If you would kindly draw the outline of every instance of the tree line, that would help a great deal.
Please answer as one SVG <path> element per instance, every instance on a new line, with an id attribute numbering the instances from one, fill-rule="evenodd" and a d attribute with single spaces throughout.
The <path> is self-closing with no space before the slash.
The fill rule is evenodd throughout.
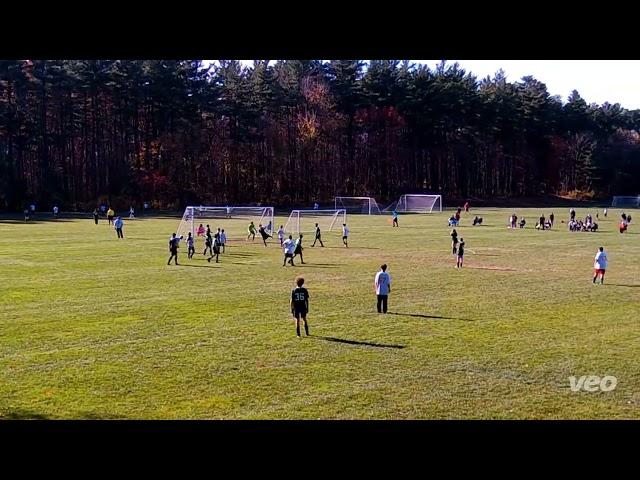
<path id="1" fill-rule="evenodd" d="M 122 207 L 147 201 L 161 208 L 181 208 L 186 204 L 263 204 L 284 205 L 332 202 L 334 195 L 373 196 L 383 203 L 406 193 L 433 193 L 458 199 L 550 195 L 581 195 L 593 198 L 640 193 L 640 110 L 628 110 L 617 104 L 589 104 L 574 90 L 566 103 L 549 94 L 545 85 L 531 76 L 510 83 L 501 70 L 491 77 L 479 78 L 455 64 L 442 63 L 433 69 L 406 61 L 316 60 L 255 61 L 250 67 L 229 59 L 206 66 L 199 60 L 4 60 L 0 62 L 0 209 L 18 209 L 33 201 L 46 206 L 56 202 L 66 208 L 91 209 L 99 202 L 111 202 Z"/>

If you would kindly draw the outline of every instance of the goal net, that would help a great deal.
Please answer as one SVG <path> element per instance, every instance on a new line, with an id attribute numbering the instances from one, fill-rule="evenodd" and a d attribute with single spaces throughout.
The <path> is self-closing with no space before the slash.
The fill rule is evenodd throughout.
<path id="1" fill-rule="evenodd" d="M 218 228 L 224 229 L 228 240 L 246 239 L 250 222 L 254 223 L 257 233 L 259 225 L 263 225 L 268 232 L 273 235 L 274 227 L 274 208 L 270 207 L 204 206 L 187 206 L 177 231 L 178 236 L 182 235 L 186 238 L 190 231 L 195 239 L 199 239 L 198 231 L 201 225 L 205 229 L 208 224 L 214 234 Z"/>
<path id="2" fill-rule="evenodd" d="M 355 214 L 376 215 L 381 215 L 380 209 L 375 199 L 368 197 L 351 197 L 335 196 L 335 209 L 344 209 L 346 212 Z"/>
<path id="3" fill-rule="evenodd" d="M 612 202 L 611 206 L 617 208 L 640 208 L 640 195 L 636 196 L 614 196 Z"/>
<path id="4" fill-rule="evenodd" d="M 395 210 L 399 212 L 431 213 L 435 211 L 442 212 L 442 199 L 441 195 L 406 194 L 401 196 L 397 202 L 395 202 L 385 209 L 385 211 L 390 211 Z"/>
<path id="5" fill-rule="evenodd" d="M 333 210 L 293 210 L 290 215 L 284 227 L 285 232 L 288 234 L 311 233 L 315 231 L 316 222 L 322 231 L 331 231 L 337 225 L 341 226 L 344 223 L 346 223 L 346 209 L 335 209 Z"/>

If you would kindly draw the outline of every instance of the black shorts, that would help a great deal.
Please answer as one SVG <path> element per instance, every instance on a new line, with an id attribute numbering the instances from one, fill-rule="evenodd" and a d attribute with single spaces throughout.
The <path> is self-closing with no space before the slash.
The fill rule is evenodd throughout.
<path id="1" fill-rule="evenodd" d="M 296 247 L 295 252 L 294 250 L 294 255 L 298 255 L 302 253 L 302 248 L 300 247 Z"/>
<path id="2" fill-rule="evenodd" d="M 342 238 L 343 240 L 347 240 L 348 238 L 348 236 L 343 236 Z"/>
<path id="3" fill-rule="evenodd" d="M 293 258 L 294 254 L 289 253 L 285 253 L 285 258 Z"/>
<path id="4" fill-rule="evenodd" d="M 294 308 L 293 315 L 297 319 L 301 317 L 304 318 L 306 318 L 308 311 L 304 308 Z"/>

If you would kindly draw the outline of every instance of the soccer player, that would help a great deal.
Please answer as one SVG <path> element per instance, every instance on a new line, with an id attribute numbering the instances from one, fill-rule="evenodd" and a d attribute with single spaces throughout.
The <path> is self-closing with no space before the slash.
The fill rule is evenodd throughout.
<path id="1" fill-rule="evenodd" d="M 549 217 L 549 221 L 552 228 L 553 227 L 554 221 L 554 217 L 555 219 L 553 212 L 552 212 Z"/>
<path id="2" fill-rule="evenodd" d="M 200 224 L 197 230 L 197 236 L 204 236 L 205 232 L 205 227 L 204 229 L 203 224 Z"/>
<path id="3" fill-rule="evenodd" d="M 457 261 L 456 268 L 462 268 L 463 264 L 463 260 L 465 243 L 463 238 L 461 238 L 460 241 L 457 254 Z"/>
<path id="4" fill-rule="evenodd" d="M 304 325 L 306 335 L 309 336 L 309 331 L 307 319 L 307 314 L 309 310 L 309 294 L 306 288 L 303 287 L 304 283 L 304 279 L 299 276 L 296 280 L 297 287 L 292 290 L 290 302 L 290 306 L 292 314 L 296 320 L 296 333 L 298 338 L 300 338 L 300 319 L 302 318 Z"/>
<path id="5" fill-rule="evenodd" d="M 222 229 L 219 237 L 221 250 L 222 253 L 225 253 L 226 240 L 227 240 L 226 234 L 224 229 Z"/>
<path id="6" fill-rule="evenodd" d="M 607 216 L 607 208 L 604 208 L 603 212 L 605 219 Z"/>
<path id="7" fill-rule="evenodd" d="M 251 221 L 248 227 L 248 233 L 247 240 L 249 240 L 249 237 L 252 237 L 252 241 L 254 241 L 255 240 L 256 230 L 254 223 Z"/>
<path id="8" fill-rule="evenodd" d="M 468 201 L 464 204 L 464 208 L 465 212 L 469 212 L 470 208 L 469 202 Z"/>
<path id="9" fill-rule="evenodd" d="M 129 213 L 130 213 L 129 218 L 131 219 L 135 218 L 134 213 L 135 213 L 134 210 L 133 206 L 130 206 Z"/>
<path id="10" fill-rule="evenodd" d="M 118 238 L 124 238 L 122 230 L 123 226 L 123 222 L 122 218 L 118 216 L 113 223 L 115 229 L 117 234 Z"/>
<path id="11" fill-rule="evenodd" d="M 178 265 L 177 258 L 179 243 L 179 239 L 180 238 L 176 237 L 176 233 L 173 233 L 171 238 L 169 241 L 169 246 L 170 256 L 167 265 L 169 265 L 172 259 L 175 259 L 175 265 Z"/>
<path id="12" fill-rule="evenodd" d="M 58 217 L 59 209 L 57 205 L 54 205 L 53 210 L 54 217 L 56 218 Z"/>
<path id="13" fill-rule="evenodd" d="M 576 214 L 575 209 L 571 208 L 570 211 L 570 220 L 574 221 L 576 216 Z M 605 215 L 606 217 L 606 214 Z"/>
<path id="14" fill-rule="evenodd" d="M 285 233 L 282 224 L 277 231 L 278 238 L 280 242 L 281 248 L 282 246 L 284 241 L 284 237 Z"/>
<path id="15" fill-rule="evenodd" d="M 377 297 L 377 312 L 387 314 L 388 300 L 388 296 L 390 292 L 391 276 L 386 271 L 388 265 L 383 264 L 380 271 L 376 273 L 374 280 L 374 285 Z"/>
<path id="16" fill-rule="evenodd" d="M 188 235 L 186 242 L 188 246 L 188 258 L 192 260 L 194 253 L 195 255 L 195 246 L 194 239 L 191 232 L 189 232 Z"/>
<path id="17" fill-rule="evenodd" d="M 228 219 L 232 218 L 231 217 L 231 213 L 232 211 L 231 207 L 227 206 L 226 209 L 226 214 Z"/>
<path id="18" fill-rule="evenodd" d="M 107 215 L 108 223 L 110 226 L 113 222 L 115 214 L 114 210 L 110 207 L 108 208 Z"/>
<path id="19" fill-rule="evenodd" d="M 345 223 L 342 228 L 342 239 L 344 244 L 348 249 L 348 239 L 349 231 Z"/>
<path id="20" fill-rule="evenodd" d="M 392 227 L 399 227 L 398 222 L 398 212 L 394 210 L 392 213 L 393 219 Z"/>
<path id="21" fill-rule="evenodd" d="M 301 263 L 304 264 L 302 250 L 303 252 L 302 242 L 303 236 L 304 235 L 300 234 L 298 240 L 297 238 L 295 242 L 294 257 L 294 259 L 297 254 L 301 257 Z"/>
<path id="22" fill-rule="evenodd" d="M 211 256 L 207 258 L 207 262 L 211 262 L 211 260 L 215 255 L 216 261 L 216 263 L 219 263 L 220 245 L 219 239 L 219 235 L 216 233 L 215 237 L 214 237 L 212 246 L 213 248 Z"/>
<path id="23" fill-rule="evenodd" d="M 599 274 L 601 277 L 601 285 L 604 281 L 605 272 L 608 265 L 608 258 L 606 253 L 603 247 L 599 247 L 599 249 L 595 256 L 594 263 L 594 272 L 593 283 L 595 283 Z"/>
<path id="24" fill-rule="evenodd" d="M 29 208 L 25 208 L 24 211 L 24 219 L 25 223 L 29 221 L 30 217 L 30 213 Z"/>
<path id="25" fill-rule="evenodd" d="M 458 234 L 456 230 L 457 229 L 452 229 L 452 230 L 450 234 L 452 241 L 452 253 L 454 256 L 457 252 L 458 238 Z"/>
<path id="26" fill-rule="evenodd" d="M 205 248 L 203 254 L 204 255 L 206 255 L 207 251 L 208 249 L 210 253 L 212 256 L 213 254 L 212 247 L 213 243 L 213 239 L 211 233 L 211 231 L 209 225 L 207 225 L 205 241 Z"/>
<path id="27" fill-rule="evenodd" d="M 310 246 L 314 247 L 316 243 L 316 241 L 319 241 L 322 248 L 324 245 L 321 238 L 321 232 L 318 223 L 316 223 L 315 226 L 316 227 L 315 234 L 315 238 L 313 244 Z"/>
<path id="28" fill-rule="evenodd" d="M 291 235 L 289 235 L 289 238 L 283 242 L 284 259 L 283 266 L 286 266 L 287 259 L 289 259 L 291 266 L 295 266 L 293 262 L 294 253 L 295 249 L 295 245 Z"/>
<path id="29" fill-rule="evenodd" d="M 93 216 L 95 224 L 98 225 L 99 213 L 97 208 L 95 208 L 93 212 Z"/>
<path id="30" fill-rule="evenodd" d="M 261 236 L 265 247 L 267 247 L 266 239 L 268 238 L 272 238 L 272 236 L 268 234 L 264 227 L 260 224 L 259 227 L 259 232 Z"/>

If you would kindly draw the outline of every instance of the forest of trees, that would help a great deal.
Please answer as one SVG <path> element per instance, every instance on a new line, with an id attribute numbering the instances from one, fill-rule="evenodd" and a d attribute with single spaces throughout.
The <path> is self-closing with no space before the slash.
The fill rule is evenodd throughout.
<path id="1" fill-rule="evenodd" d="M 230 59 L 205 67 L 201 60 L 4 60 L 0 62 L 0 209 L 18 210 L 32 200 L 44 207 L 56 202 L 65 209 L 91 209 L 100 201 L 110 201 L 122 207 L 147 201 L 160 208 L 181 208 L 186 204 L 262 204 L 284 205 L 332 202 L 334 195 L 368 195 L 384 203 L 404 193 L 436 193 L 459 199 L 564 194 L 599 198 L 640 193 L 640 110 L 629 111 L 616 104 L 588 105 L 575 90 L 565 103 L 548 93 L 545 85 L 531 76 L 509 83 L 502 71 L 481 80 L 455 64 L 441 64 L 433 69 L 403 61 L 265 61 L 255 61 L 250 68 Z"/>

